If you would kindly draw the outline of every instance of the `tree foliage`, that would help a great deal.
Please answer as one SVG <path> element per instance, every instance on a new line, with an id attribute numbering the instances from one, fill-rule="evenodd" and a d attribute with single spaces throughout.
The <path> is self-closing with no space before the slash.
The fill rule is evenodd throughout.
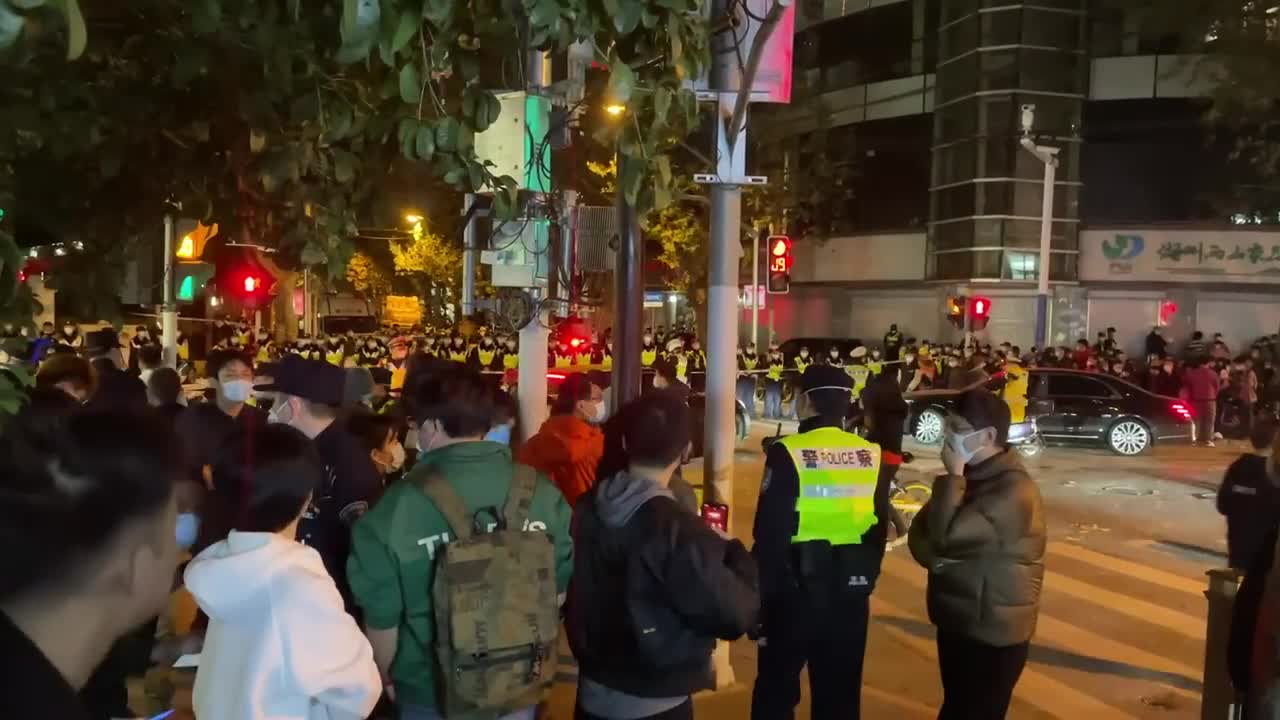
<path id="1" fill-rule="evenodd" d="M 183 215 L 218 221 L 226 238 L 272 247 L 281 268 L 325 266 L 332 277 L 341 277 L 352 254 L 358 219 L 396 154 L 419 162 L 457 190 L 493 189 L 498 217 L 516 215 L 521 198 L 514 178 L 497 177 L 475 155 L 475 136 L 494 124 L 500 110 L 495 90 L 525 88 L 523 70 L 529 49 L 565 52 L 576 43 L 610 68 L 610 99 L 628 105 L 626 121 L 608 131 L 630 168 L 621 184 L 629 199 L 643 208 L 666 205 L 672 196 L 667 152 L 697 121 L 697 103 L 682 83 L 706 67 L 708 34 L 697 0 L 328 0 L 142 0 L 95 4 L 84 17 L 88 41 L 77 33 L 73 0 L 0 0 L 0 35 L 6 79 L 0 93 L 0 205 L 46 219 L 60 236 L 81 233 L 89 250 L 154 241 L 167 202 L 179 203 Z M 16 188 L 60 183 L 57 194 L 16 193 Z M 82 42 L 84 55 L 67 63 Z M 54 23 L 59 12 L 70 22 Z"/>
<path id="2" fill-rule="evenodd" d="M 447 309 L 460 299 L 461 274 L 459 270 L 462 264 L 461 250 L 442 236 L 432 231 L 424 220 L 414 225 L 410 240 L 391 242 L 391 248 L 396 275 L 409 280 L 424 303 L 426 318 L 429 322 L 439 323 L 451 320 Z"/>
<path id="3" fill-rule="evenodd" d="M 392 276 L 370 255 L 362 251 L 356 251 L 352 256 L 346 267 L 345 278 L 355 292 L 359 293 L 374 303 L 375 306 L 380 307 L 384 298 L 392 293 Z"/>

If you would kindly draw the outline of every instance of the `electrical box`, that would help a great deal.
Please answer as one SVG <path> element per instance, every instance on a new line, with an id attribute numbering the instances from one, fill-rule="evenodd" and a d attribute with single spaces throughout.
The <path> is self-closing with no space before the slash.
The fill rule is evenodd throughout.
<path id="1" fill-rule="evenodd" d="M 550 189 L 551 148 L 554 138 L 551 129 L 551 102 L 549 98 L 529 94 L 522 91 L 496 93 L 502 107 L 498 118 L 489 128 L 475 136 L 474 143 L 477 158 L 482 162 L 489 161 L 494 164 L 493 173 L 498 176 L 506 175 L 515 178 L 521 189 L 547 193 Z M 489 186 L 481 191 L 493 191 Z"/>

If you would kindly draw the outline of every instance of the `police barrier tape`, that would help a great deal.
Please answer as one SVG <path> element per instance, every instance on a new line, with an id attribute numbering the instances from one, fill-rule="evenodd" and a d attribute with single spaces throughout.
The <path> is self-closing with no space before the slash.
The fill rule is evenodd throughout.
<path id="1" fill-rule="evenodd" d="M 571 374 L 595 371 L 611 371 L 613 366 L 595 365 L 573 365 L 569 366 L 553 366 L 545 368 L 549 374 L 562 373 Z M 734 370 L 734 375 L 763 375 L 771 372 L 771 368 L 759 368 L 752 370 Z M 514 368 L 510 370 L 481 370 L 481 374 L 503 375 L 511 371 L 519 371 Z M 875 361 L 881 366 L 903 364 L 907 361 L 897 360 L 895 361 Z M 687 370 L 685 375 L 705 375 L 707 371 L 701 370 Z M 791 367 L 785 367 L 782 372 L 796 372 L 799 368 Z M 653 366 L 648 367 L 642 367 L 642 372 L 653 372 Z M 840 365 L 840 369 L 847 369 L 851 365 Z M 819 364 L 813 363 L 806 367 Z M 865 366 L 872 364 L 868 362 Z"/>

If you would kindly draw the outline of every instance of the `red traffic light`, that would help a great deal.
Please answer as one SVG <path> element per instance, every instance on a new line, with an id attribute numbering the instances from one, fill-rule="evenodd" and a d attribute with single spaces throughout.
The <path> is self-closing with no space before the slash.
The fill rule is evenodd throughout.
<path id="1" fill-rule="evenodd" d="M 579 338 L 575 337 L 570 340 L 570 346 L 576 348 L 582 345 L 583 341 Z"/>
<path id="2" fill-rule="evenodd" d="M 245 292 L 251 294 L 257 291 L 261 285 L 260 281 L 256 276 L 248 275 L 243 279 L 243 287 Z"/>
<path id="3" fill-rule="evenodd" d="M 972 312 L 975 317 L 984 317 L 990 314 L 991 306 L 991 302 L 987 297 L 974 297 L 971 301 Z"/>
<path id="4" fill-rule="evenodd" d="M 768 236 L 767 241 L 767 272 L 766 291 L 770 294 L 785 294 L 789 292 L 790 282 L 790 271 L 793 265 L 792 242 L 788 236 Z"/>

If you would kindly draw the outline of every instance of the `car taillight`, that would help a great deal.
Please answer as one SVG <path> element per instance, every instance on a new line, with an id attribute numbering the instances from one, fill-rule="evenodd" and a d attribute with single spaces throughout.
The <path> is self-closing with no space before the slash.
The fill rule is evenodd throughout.
<path id="1" fill-rule="evenodd" d="M 557 373 L 547 373 L 547 380 L 564 380 L 566 377 L 566 375 Z"/>
<path id="2" fill-rule="evenodd" d="M 1185 420 L 1192 420 L 1193 415 L 1189 407 L 1185 404 L 1181 402 L 1175 402 L 1171 404 L 1172 412 Z"/>

